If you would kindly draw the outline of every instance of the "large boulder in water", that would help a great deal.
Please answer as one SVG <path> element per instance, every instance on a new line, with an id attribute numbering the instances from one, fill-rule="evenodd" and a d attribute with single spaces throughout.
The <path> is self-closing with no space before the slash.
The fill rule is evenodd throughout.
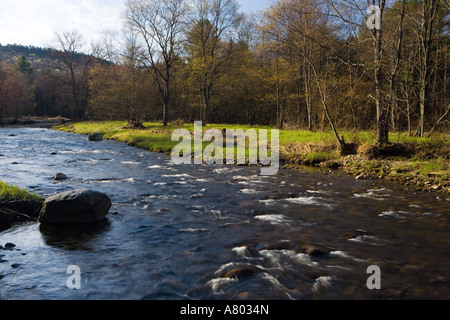
<path id="1" fill-rule="evenodd" d="M 88 190 L 75 190 L 54 195 L 45 200 L 39 216 L 39 222 L 43 224 L 52 225 L 59 225 L 82 224 L 99 222 L 105 219 L 112 205 L 110 198 L 106 195 L 99 192 Z"/>

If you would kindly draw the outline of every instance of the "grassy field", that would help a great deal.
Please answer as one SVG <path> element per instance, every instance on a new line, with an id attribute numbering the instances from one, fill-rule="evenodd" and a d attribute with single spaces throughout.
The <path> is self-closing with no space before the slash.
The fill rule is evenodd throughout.
<path id="1" fill-rule="evenodd" d="M 10 185 L 0 181 L 0 201 L 5 201 L 26 200 L 33 200 L 38 201 L 43 200 L 38 196 L 30 193 L 26 190 L 18 187 L 16 186 Z"/>
<path id="2" fill-rule="evenodd" d="M 376 133 L 371 131 L 349 132 L 340 132 L 347 143 L 355 143 L 359 148 L 358 154 L 344 157 L 340 155 L 338 144 L 332 132 L 313 132 L 305 130 L 280 130 L 280 155 L 281 159 L 292 165 L 311 165 L 334 168 L 339 167 L 360 179 L 367 178 L 375 178 L 395 180 L 407 184 L 434 191 L 449 191 L 450 187 L 449 179 L 450 175 L 450 134 L 442 133 L 437 133 L 431 138 L 425 138 L 411 137 L 403 132 L 390 133 L 390 142 L 403 145 L 414 151 L 407 155 L 402 154 L 374 159 L 366 159 L 363 151 L 376 142 Z M 171 141 L 171 136 L 174 130 L 181 128 L 194 132 L 194 125 L 172 125 L 165 127 L 159 123 L 144 123 L 144 129 L 126 129 L 127 122 L 117 121 L 107 121 L 105 122 L 86 122 L 63 125 L 54 128 L 62 131 L 85 135 L 96 132 L 102 134 L 105 139 L 121 141 L 140 148 L 155 152 L 162 152 L 168 154 L 179 143 Z M 221 124 L 219 125 L 208 125 L 203 129 L 241 129 L 245 131 L 249 129 L 272 129 L 266 126 L 231 125 Z"/>

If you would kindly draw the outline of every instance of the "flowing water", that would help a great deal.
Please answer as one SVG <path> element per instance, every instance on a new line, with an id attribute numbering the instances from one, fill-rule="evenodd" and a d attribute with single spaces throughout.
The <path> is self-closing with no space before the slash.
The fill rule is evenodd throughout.
<path id="1" fill-rule="evenodd" d="M 148 152 L 113 141 L 88 142 L 86 137 L 44 129 L 24 128 L 20 129 L 0 129 L 0 180 L 24 187 L 44 197 L 72 189 L 93 189 L 107 194 L 114 204 L 106 222 L 96 225 L 59 230 L 42 226 L 38 223 L 26 223 L 0 233 L 0 246 L 11 242 L 17 246 L 10 250 L 0 250 L 0 299 L 227 299 L 450 299 L 450 195 L 419 192 L 384 181 L 361 181 L 339 174 L 324 174 L 320 171 L 282 169 L 277 176 L 262 177 L 258 168 L 227 166 L 174 166 L 168 156 Z M 67 285 L 67 267 L 77 265 L 81 271 L 81 290 L 68 290 Z M 381 270 L 381 290 L 369 290 L 367 268 L 374 265 Z M 314 244 L 328 249 L 330 253 L 323 256 L 310 256 L 297 249 L 306 244 Z M 260 271 L 236 279 L 223 277 L 230 269 L 250 266 Z M 59 182 L 52 181 L 53 174 L 65 173 L 70 179 Z"/>

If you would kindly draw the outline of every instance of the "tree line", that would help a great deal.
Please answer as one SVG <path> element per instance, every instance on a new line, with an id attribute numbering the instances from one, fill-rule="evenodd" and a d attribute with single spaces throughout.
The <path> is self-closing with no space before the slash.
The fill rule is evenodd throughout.
<path id="1" fill-rule="evenodd" d="M 412 135 L 426 136 L 438 129 L 448 129 L 450 108 L 448 97 L 449 0 L 278 0 L 264 11 L 250 15 L 241 14 L 236 0 L 128 0 L 123 15 L 124 28 L 120 34 L 106 33 L 94 44 L 89 54 L 80 55 L 83 45 L 82 35 L 75 31 L 57 34 L 53 55 L 61 61 L 57 69 L 51 68 L 37 74 L 23 66 L 2 64 L 0 68 L 0 118 L 30 113 L 49 115 L 54 113 L 77 120 L 126 119 L 131 127 L 140 127 L 144 121 L 162 121 L 166 126 L 170 121 L 189 122 L 201 120 L 205 123 L 238 123 L 254 125 L 275 125 L 281 128 L 304 128 L 310 130 L 333 130 L 341 145 L 346 144 L 338 132 L 343 129 L 377 129 L 378 143 L 387 143 L 391 130 L 406 130 Z M 16 94 L 4 93 L 16 85 Z"/>

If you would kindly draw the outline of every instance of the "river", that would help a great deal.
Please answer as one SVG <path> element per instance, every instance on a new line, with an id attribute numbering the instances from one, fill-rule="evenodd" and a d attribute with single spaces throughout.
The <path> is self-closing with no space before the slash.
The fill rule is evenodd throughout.
<path id="1" fill-rule="evenodd" d="M 21 186 L 44 197 L 72 189 L 93 189 L 107 194 L 114 204 L 106 221 L 98 225 L 59 230 L 42 226 L 38 223 L 25 223 L 0 233 L 0 245 L 13 242 L 14 248 L 0 251 L 0 299 L 21 300 L 159 299 L 166 300 L 266 299 L 270 300 L 381 299 L 450 299 L 450 195 L 420 192 L 387 181 L 369 180 L 361 181 L 342 174 L 328 174 L 312 169 L 297 170 L 283 169 L 275 176 L 261 176 L 259 168 L 239 166 L 175 166 L 169 157 L 135 148 L 114 141 L 88 142 L 85 136 L 37 128 L 0 128 L 0 180 Z M 69 290 L 67 286 L 67 267 L 79 266 L 81 283 L 81 290 Z M 257 268 L 255 274 L 237 279 L 224 278 L 226 271 L 243 266 Z M 328 248 L 331 253 L 321 256 L 312 256 L 297 250 L 306 243 Z M 378 266 L 382 289 L 370 290 L 367 285 L 370 266 Z M 55 182 L 51 177 L 60 172 L 69 176 L 68 180 Z"/>

